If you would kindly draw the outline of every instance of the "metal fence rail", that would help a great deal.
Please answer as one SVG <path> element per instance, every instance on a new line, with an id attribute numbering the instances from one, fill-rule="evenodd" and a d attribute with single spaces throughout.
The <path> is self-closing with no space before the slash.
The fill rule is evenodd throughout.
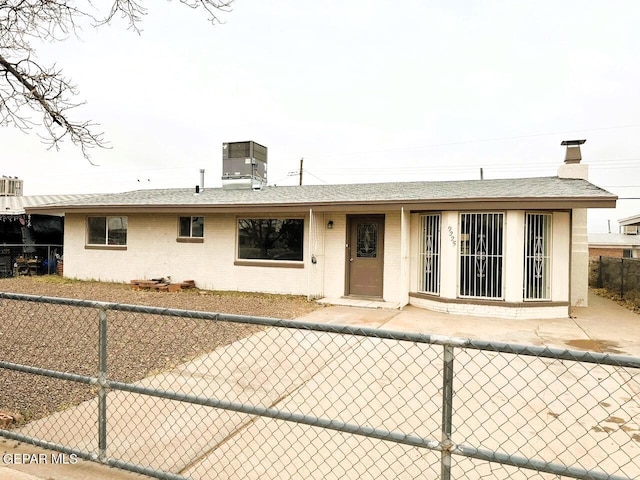
<path id="1" fill-rule="evenodd" d="M 0 293 L 0 408 L 23 413 L 28 421 L 0 432 L 2 436 L 160 478 L 329 478 L 556 479 L 560 477 L 616 480 L 640 477 L 640 358 L 332 325 L 253 317 Z"/>

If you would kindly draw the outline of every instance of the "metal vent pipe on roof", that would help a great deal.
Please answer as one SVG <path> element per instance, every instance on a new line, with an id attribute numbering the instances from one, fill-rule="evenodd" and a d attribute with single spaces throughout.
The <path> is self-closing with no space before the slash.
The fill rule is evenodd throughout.
<path id="1" fill-rule="evenodd" d="M 200 186 L 200 192 L 204 191 L 205 170 L 206 169 L 200 169 L 200 183 L 199 188 Z"/>
<path id="2" fill-rule="evenodd" d="M 581 155 L 580 145 L 584 144 L 586 142 L 586 138 L 581 140 L 565 140 L 561 142 L 561 145 L 566 146 L 565 163 L 569 164 L 576 163 L 580 163 L 582 158 Z"/>

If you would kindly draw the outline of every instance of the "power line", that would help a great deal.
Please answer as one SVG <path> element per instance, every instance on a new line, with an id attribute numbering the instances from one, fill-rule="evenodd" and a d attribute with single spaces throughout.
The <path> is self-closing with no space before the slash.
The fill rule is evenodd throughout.
<path id="1" fill-rule="evenodd" d="M 329 184 L 329 183 L 322 179 L 312 173 L 307 169 L 306 168 L 305 173 L 311 176 L 324 183 L 325 184 Z"/>
<path id="2" fill-rule="evenodd" d="M 318 167 L 315 170 L 325 175 L 342 174 L 375 175 L 379 175 L 387 173 L 395 174 L 438 171 L 439 173 L 450 172 L 465 171 L 482 167 L 491 169 L 496 168 L 506 168 L 510 171 L 541 171 L 545 169 L 557 169 L 561 164 L 561 162 L 555 161 L 545 161 L 526 164 L 514 164 L 508 161 L 490 162 L 479 160 L 477 162 L 443 166 L 444 165 L 406 165 L 398 166 L 396 161 L 393 167 L 384 167 L 386 166 L 374 167 L 368 166 L 366 169 L 361 166 L 355 167 Z M 616 168 L 620 170 L 625 169 L 640 169 L 640 159 L 617 159 L 613 160 L 601 159 L 591 159 L 584 164 L 595 170 Z"/>
<path id="3" fill-rule="evenodd" d="M 528 138 L 557 135 L 609 130 L 632 128 L 640 128 L 638 123 L 633 125 L 627 125 L 591 128 L 575 130 L 527 134 L 513 136 L 497 137 L 481 139 L 462 140 L 449 142 L 429 144 L 419 146 L 403 147 L 370 151 L 316 154 L 311 156 L 327 157 L 334 156 L 347 156 L 387 152 L 424 149 L 438 147 L 490 142 Z"/>
<path id="4" fill-rule="evenodd" d="M 330 176 L 341 175 L 375 176 L 386 175 L 421 174 L 433 173 L 442 174 L 452 174 L 462 172 L 476 171 L 479 168 L 489 171 L 504 168 L 503 166 L 483 163 L 444 167 L 440 166 L 419 167 L 371 168 L 344 168 L 340 167 L 330 168 L 322 168 L 316 171 L 321 175 Z M 543 165 L 531 165 L 513 166 L 508 168 L 508 172 L 514 173 L 521 172 L 536 172 L 543 173 L 547 172 L 551 175 L 555 174 L 555 169 L 559 164 L 554 164 L 546 167 Z M 617 166 L 615 170 L 635 170 L 640 169 L 640 166 Z M 611 168 L 614 166 L 604 166 L 593 169 L 598 170 Z"/>

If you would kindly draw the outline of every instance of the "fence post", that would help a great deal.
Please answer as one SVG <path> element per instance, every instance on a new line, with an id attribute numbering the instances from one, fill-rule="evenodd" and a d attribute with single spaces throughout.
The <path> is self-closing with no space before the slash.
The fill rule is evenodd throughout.
<path id="1" fill-rule="evenodd" d="M 98 384 L 98 460 L 103 463 L 106 461 L 107 435 L 107 390 L 106 386 L 107 382 L 107 314 L 106 309 L 102 308 L 99 311 L 99 361 Z"/>
<path id="2" fill-rule="evenodd" d="M 451 449 L 453 445 L 451 440 L 452 430 L 452 413 L 453 391 L 453 381 L 454 371 L 453 367 L 454 355 L 454 347 L 450 345 L 444 345 L 443 372 L 443 393 L 442 416 L 442 438 L 441 443 L 442 447 L 441 454 L 441 480 L 450 480 L 451 476 Z"/>
<path id="3" fill-rule="evenodd" d="M 624 258 L 621 258 L 621 262 L 620 277 L 621 277 L 620 284 L 620 295 L 621 299 L 624 299 Z"/>
<path id="4" fill-rule="evenodd" d="M 599 258 L 598 280 L 598 288 L 603 288 L 602 272 L 603 268 L 602 261 L 602 255 L 600 255 Z"/>

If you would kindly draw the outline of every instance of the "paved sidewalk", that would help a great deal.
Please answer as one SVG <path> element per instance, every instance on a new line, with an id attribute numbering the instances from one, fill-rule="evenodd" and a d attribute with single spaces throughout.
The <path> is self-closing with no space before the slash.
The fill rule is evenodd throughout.
<path id="1" fill-rule="evenodd" d="M 165 389 L 228 398 L 247 403 L 273 405 L 294 411 L 310 399 L 326 408 L 322 386 L 334 386 L 346 381 L 360 382 L 357 372 L 353 372 L 353 378 L 336 376 L 335 357 L 346 351 L 359 353 L 363 347 L 349 338 L 329 340 L 312 332 L 287 330 L 276 332 L 272 329 L 239 341 L 193 362 L 143 380 L 140 384 Z M 156 398 L 136 396 L 118 391 L 109 393 L 109 455 L 124 456 L 134 462 L 143 458 L 155 468 L 168 468 L 186 474 L 211 470 L 213 478 L 241 478 L 239 465 L 246 460 L 247 452 L 265 453 L 264 462 L 282 460 L 272 456 L 270 448 L 283 442 L 282 433 L 273 429 L 272 423 L 246 414 L 223 412 L 215 416 L 205 407 L 182 404 Z M 540 320 L 515 320 L 447 315 L 409 306 L 401 310 L 395 309 L 330 306 L 311 312 L 298 320 L 302 321 L 372 327 L 388 330 L 418 332 L 460 337 L 598 351 L 640 356 L 640 315 L 629 311 L 611 301 L 591 295 L 588 308 L 575 308 L 570 319 Z M 80 460 L 75 465 L 67 455 L 67 464 L 52 464 L 51 452 L 13 441 L 0 439 L 0 480 L 140 479 L 145 477 Z M 96 448 L 95 424 L 77 421 L 95 416 L 97 401 L 93 400 L 22 427 L 22 433 L 51 432 L 53 442 L 64 443 L 65 439 L 73 438 L 76 445 L 92 450 Z M 212 366 L 223 361 L 229 366 L 232 376 L 214 375 Z M 318 441 L 302 430 L 297 444 Z M 254 357 L 250 354 L 258 348 L 269 348 L 268 354 Z M 291 382 L 270 384 L 271 372 L 274 378 L 291 378 Z M 318 351 L 317 357 L 310 361 L 307 354 L 310 348 Z M 33 458 L 49 462 L 23 464 Z M 357 445 L 343 445 L 342 449 L 357 449 Z M 73 431 L 59 432 L 60 424 Z M 220 468 L 220 458 L 225 458 L 227 465 Z M 262 442 L 260 447 L 251 446 L 250 442 Z"/>

